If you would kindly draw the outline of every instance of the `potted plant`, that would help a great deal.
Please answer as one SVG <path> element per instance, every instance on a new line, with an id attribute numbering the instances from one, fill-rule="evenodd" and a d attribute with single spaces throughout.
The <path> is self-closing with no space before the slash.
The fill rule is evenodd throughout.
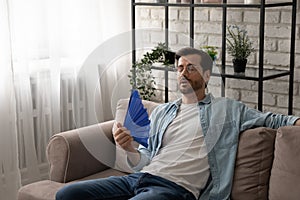
<path id="1" fill-rule="evenodd" d="M 202 49 L 209 54 L 213 61 L 215 61 L 217 59 L 217 55 L 218 53 L 216 49 L 218 48 L 215 46 L 210 46 L 206 45 L 208 46 L 203 46 Z"/>
<path id="2" fill-rule="evenodd" d="M 248 34 L 247 36 L 247 31 L 241 28 L 236 25 L 230 25 L 228 26 L 227 27 L 227 33 L 226 37 L 227 47 L 228 53 L 233 57 L 232 62 L 233 62 L 234 72 L 239 73 L 244 73 L 247 62 L 248 57 L 254 50 L 252 46 L 252 42 L 250 40 Z"/>
<path id="3" fill-rule="evenodd" d="M 133 63 L 132 67 L 128 76 L 130 79 L 130 83 L 132 87 L 138 90 L 142 99 L 147 100 L 151 100 L 151 96 L 155 96 L 155 90 L 156 90 L 155 86 L 156 84 L 155 79 L 152 73 L 152 65 L 155 63 L 160 62 L 166 65 L 174 64 L 175 60 L 175 53 L 169 50 L 165 43 L 158 43 L 158 45 L 150 52 L 146 52 L 140 60 Z"/>

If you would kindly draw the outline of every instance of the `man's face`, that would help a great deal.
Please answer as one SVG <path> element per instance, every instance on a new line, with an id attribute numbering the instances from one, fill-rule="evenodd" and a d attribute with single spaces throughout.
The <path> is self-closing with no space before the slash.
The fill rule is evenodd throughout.
<path id="1" fill-rule="evenodd" d="M 180 57 L 178 61 L 177 71 L 178 75 L 177 76 L 178 80 L 179 88 L 182 94 L 189 94 L 197 92 L 201 90 L 205 91 L 205 82 L 209 81 L 208 80 L 204 80 L 208 78 L 203 78 L 204 73 L 202 68 L 200 65 L 201 58 L 199 55 L 195 54 L 190 54 L 192 55 L 188 55 Z"/>

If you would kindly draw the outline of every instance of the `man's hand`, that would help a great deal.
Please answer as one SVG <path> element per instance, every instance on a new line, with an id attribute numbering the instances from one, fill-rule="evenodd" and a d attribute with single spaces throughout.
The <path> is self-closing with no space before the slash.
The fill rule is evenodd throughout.
<path id="1" fill-rule="evenodd" d="M 130 134 L 130 131 L 124 127 L 119 123 L 117 123 L 117 129 L 113 135 L 116 142 L 116 143 L 126 151 L 131 152 L 137 152 L 137 151 L 133 146 L 132 144 L 133 138 Z"/>

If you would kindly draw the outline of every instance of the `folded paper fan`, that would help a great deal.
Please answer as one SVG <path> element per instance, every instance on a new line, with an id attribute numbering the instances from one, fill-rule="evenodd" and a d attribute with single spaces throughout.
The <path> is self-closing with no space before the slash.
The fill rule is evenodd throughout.
<path id="1" fill-rule="evenodd" d="M 148 147 L 148 141 L 150 125 L 150 121 L 148 115 L 148 114 L 142 103 L 142 101 L 137 90 L 133 90 L 131 94 L 129 102 L 127 111 L 124 122 L 124 126 L 129 130 L 130 130 L 131 134 L 135 141 L 141 144 L 146 147 Z"/>

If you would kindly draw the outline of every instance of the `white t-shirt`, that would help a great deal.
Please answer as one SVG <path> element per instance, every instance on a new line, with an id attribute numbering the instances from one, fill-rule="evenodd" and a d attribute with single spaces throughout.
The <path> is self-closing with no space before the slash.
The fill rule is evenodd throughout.
<path id="1" fill-rule="evenodd" d="M 205 185 L 209 176 L 209 165 L 207 159 L 207 152 L 200 122 L 200 115 L 197 103 L 195 104 L 181 104 L 181 106 L 177 116 L 169 126 L 166 131 L 163 137 L 162 146 L 157 155 L 153 157 L 153 158 L 149 165 L 145 166 L 142 171 L 165 178 L 178 184 L 185 188 L 194 194 L 197 200 L 200 189 L 204 188 Z"/>

